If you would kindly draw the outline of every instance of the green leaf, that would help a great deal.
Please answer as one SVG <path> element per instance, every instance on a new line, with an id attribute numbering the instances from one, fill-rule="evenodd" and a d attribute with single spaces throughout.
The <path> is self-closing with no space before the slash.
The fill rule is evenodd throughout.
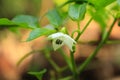
<path id="1" fill-rule="evenodd" d="M 114 2 L 116 0 L 88 0 L 89 2 L 89 3 L 93 4 L 96 8 L 100 8 L 105 7 L 110 4 Z"/>
<path id="2" fill-rule="evenodd" d="M 116 14 L 116 18 L 118 18 L 119 20 L 120 16 L 120 11 Z"/>
<path id="3" fill-rule="evenodd" d="M 48 13 L 46 15 L 48 19 L 53 26 L 57 28 L 57 27 L 61 26 L 63 21 L 61 16 L 57 10 L 55 9 L 48 11 Z"/>
<path id="4" fill-rule="evenodd" d="M 12 26 L 14 29 L 18 28 L 18 26 L 20 26 L 6 18 L 1 18 L 0 21 L 0 27 L 1 31 L 3 29 L 9 29 L 9 31 Z"/>
<path id="5" fill-rule="evenodd" d="M 38 80 L 42 80 L 43 75 L 45 74 L 47 70 L 45 69 L 41 70 L 43 71 L 37 72 L 27 72 L 30 74 L 36 76 Z"/>
<path id="6" fill-rule="evenodd" d="M 70 17 L 72 19 L 76 21 L 82 20 L 84 18 L 86 11 L 86 4 L 80 4 L 82 5 L 78 4 L 74 4 L 69 6 L 68 14 Z"/>
<path id="7" fill-rule="evenodd" d="M 13 26 L 18 25 L 8 19 L 6 18 L 1 18 L 0 21 L 0 26 Z"/>
<path id="8" fill-rule="evenodd" d="M 16 16 L 16 17 L 12 19 L 12 21 L 20 25 L 22 26 L 20 27 L 22 27 L 25 28 L 23 27 L 28 28 L 37 28 L 39 24 L 38 19 L 35 17 L 27 15 L 18 15 L 20 16 Z"/>
<path id="9" fill-rule="evenodd" d="M 28 38 L 27 37 L 27 41 L 30 41 L 44 35 L 47 35 L 55 32 L 55 30 L 51 30 L 46 28 L 36 28 L 32 30 Z"/>
<path id="10" fill-rule="evenodd" d="M 102 30 L 103 32 L 106 26 L 107 26 L 106 21 L 107 19 L 108 21 L 109 16 L 108 18 L 108 13 L 104 10 L 106 9 L 101 8 L 101 9 L 94 11 L 96 10 L 90 9 L 90 13 L 94 20 L 100 24 Z"/>

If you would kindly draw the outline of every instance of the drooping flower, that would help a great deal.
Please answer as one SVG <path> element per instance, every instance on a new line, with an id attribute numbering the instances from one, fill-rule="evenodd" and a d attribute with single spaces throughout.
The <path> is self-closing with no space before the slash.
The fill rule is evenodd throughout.
<path id="1" fill-rule="evenodd" d="M 68 48 L 72 51 L 73 51 L 72 46 L 73 48 L 73 45 L 77 42 L 68 35 L 60 32 L 57 33 L 55 33 L 53 34 L 48 36 L 48 39 L 52 40 L 52 44 L 55 51 L 56 50 L 64 45 L 68 46 Z"/>

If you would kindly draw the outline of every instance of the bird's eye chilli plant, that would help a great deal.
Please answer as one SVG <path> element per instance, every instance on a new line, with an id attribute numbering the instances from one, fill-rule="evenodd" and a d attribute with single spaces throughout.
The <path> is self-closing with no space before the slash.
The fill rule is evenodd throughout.
<path id="1" fill-rule="evenodd" d="M 56 5 L 55 7 L 51 9 L 41 17 L 39 18 L 29 15 L 18 15 L 12 19 L 10 20 L 6 18 L 0 18 L 0 28 L 4 28 L 1 26 L 5 26 L 10 30 L 15 32 L 20 28 L 31 29 L 31 31 L 28 38 L 27 38 L 26 42 L 29 42 L 33 40 L 42 36 L 46 36 L 46 41 L 47 39 L 48 43 L 44 49 L 40 50 L 33 51 L 24 56 L 18 63 L 17 65 L 19 65 L 23 59 L 24 59 L 31 54 L 34 54 L 34 52 L 42 52 L 52 67 L 52 70 L 48 70 L 45 68 L 41 70 L 39 71 L 41 72 L 30 72 L 28 73 L 36 76 L 38 80 L 42 80 L 42 78 L 44 75 L 44 74 L 48 73 L 51 75 L 52 75 L 51 71 L 55 72 L 57 76 L 50 76 L 50 80 L 80 80 L 80 75 L 82 75 L 82 73 L 86 68 L 92 60 L 98 53 L 101 48 L 109 41 L 109 35 L 110 35 L 114 25 L 117 21 L 118 26 L 120 26 L 120 0 L 64 0 L 61 5 L 57 0 L 53 0 Z M 82 44 L 78 41 L 81 37 L 81 36 L 89 26 L 89 25 L 92 21 L 96 21 L 100 26 L 101 32 L 101 38 L 95 49 L 82 63 L 78 64 L 76 64 L 75 59 L 76 45 L 80 45 Z M 66 64 L 65 66 L 61 67 L 55 63 L 51 56 L 53 52 L 56 52 L 56 54 L 60 54 L 63 57 L 64 61 Z M 77 26 L 76 30 L 75 30 L 70 33 L 69 32 L 66 23 L 70 20 L 76 22 Z M 42 26 L 38 23 L 44 18 L 42 17 L 47 17 L 47 18 L 49 22 L 48 26 Z M 81 22 L 86 18 L 86 14 L 90 16 L 83 28 L 81 28 Z M 67 55 L 64 50 L 64 45 L 69 51 L 70 56 Z M 62 75 L 64 71 L 66 71 L 67 70 L 71 73 L 67 75 Z M 110 23 L 109 23 L 109 19 L 111 18 L 112 22 Z M 76 36 L 74 35 L 77 34 Z"/>

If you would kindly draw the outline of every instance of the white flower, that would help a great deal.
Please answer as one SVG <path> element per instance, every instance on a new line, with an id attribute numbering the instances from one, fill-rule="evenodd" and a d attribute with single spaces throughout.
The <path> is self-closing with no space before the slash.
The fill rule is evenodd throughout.
<path id="1" fill-rule="evenodd" d="M 52 39 L 53 40 L 52 43 L 54 50 L 56 50 L 64 45 L 64 44 L 67 45 L 70 50 L 73 51 L 73 49 L 72 48 L 75 43 L 76 43 L 74 39 L 72 39 L 69 35 L 59 32 L 57 33 L 55 33 L 49 36 L 48 35 L 48 39 Z"/>

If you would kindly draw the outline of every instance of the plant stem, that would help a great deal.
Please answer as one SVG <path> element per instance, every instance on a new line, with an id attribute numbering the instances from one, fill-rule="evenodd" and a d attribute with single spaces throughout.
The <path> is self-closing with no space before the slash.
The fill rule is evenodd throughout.
<path id="1" fill-rule="evenodd" d="M 71 71 L 72 71 L 72 65 L 70 59 L 62 49 L 60 49 L 58 50 L 63 57 Z"/>
<path id="2" fill-rule="evenodd" d="M 81 34 L 85 31 L 88 26 L 93 19 L 94 18 L 90 18 L 86 25 L 84 27 L 82 31 L 81 30 Z"/>
<path id="3" fill-rule="evenodd" d="M 120 44 L 120 40 L 109 40 L 105 43 L 108 44 Z"/>
<path id="4" fill-rule="evenodd" d="M 83 71 L 90 62 L 96 55 L 102 46 L 103 46 L 104 42 L 103 41 L 101 42 L 100 43 L 95 50 L 85 61 L 82 65 L 78 68 L 79 74 Z"/>
<path id="5" fill-rule="evenodd" d="M 33 54 L 35 54 L 41 51 L 41 50 L 34 51 L 34 50 L 30 52 L 25 55 L 17 62 L 17 66 L 19 66 L 22 61 L 28 57 Z"/>
<path id="6" fill-rule="evenodd" d="M 73 74 L 75 80 L 78 80 L 79 79 L 77 69 L 75 62 L 74 55 L 74 51 L 72 52 L 71 50 L 70 54 L 72 66 L 72 70 Z M 81 32 L 80 31 L 80 25 L 79 21 L 77 22 L 78 28 L 78 30 L 73 32 L 72 35 L 73 36 L 76 31 L 78 34 L 76 38 L 75 37 L 75 41 L 79 41 L 78 40 L 83 32 L 84 32 L 92 20 L 92 17 L 87 23 Z"/>
<path id="7" fill-rule="evenodd" d="M 80 30 L 80 21 L 77 21 L 78 30 Z"/>
<path id="8" fill-rule="evenodd" d="M 50 63 L 57 72 L 60 72 L 61 68 L 60 70 L 59 66 L 51 59 L 50 54 L 48 49 L 46 49 L 44 50 L 45 56 Z"/>
<path id="9" fill-rule="evenodd" d="M 104 39 L 103 40 L 102 39 L 100 43 L 95 50 L 85 61 L 78 69 L 79 70 L 79 74 L 81 74 L 81 73 L 91 61 L 96 55 L 101 48 L 106 42 L 109 37 L 110 34 L 115 23 L 117 19 L 115 18 L 111 26 L 110 27 L 109 31 L 107 32 Z"/>
<path id="10" fill-rule="evenodd" d="M 82 31 L 80 32 L 78 32 L 78 36 L 76 37 L 75 41 L 79 41 L 78 40 L 83 33 L 86 29 L 92 20 L 94 18 L 90 18 L 90 19 L 84 27 Z M 79 23 L 78 26 L 80 26 Z M 79 27 L 78 28 L 79 30 Z"/>
<path id="11" fill-rule="evenodd" d="M 75 39 L 76 43 L 77 42 L 81 34 L 80 29 L 80 24 L 81 23 L 77 22 L 78 24 L 78 28 L 77 33 L 78 33 L 76 38 Z"/>
<path id="12" fill-rule="evenodd" d="M 70 54 L 72 66 L 72 70 L 73 74 L 75 80 L 78 80 L 79 79 L 77 69 L 74 57 L 74 51 L 71 51 Z"/>

